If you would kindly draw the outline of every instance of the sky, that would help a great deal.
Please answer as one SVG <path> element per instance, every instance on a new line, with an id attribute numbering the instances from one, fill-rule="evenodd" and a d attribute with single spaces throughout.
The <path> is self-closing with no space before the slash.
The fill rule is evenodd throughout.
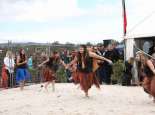
<path id="1" fill-rule="evenodd" d="M 102 40 L 107 39 L 114 39 L 120 41 L 122 40 L 123 31 L 122 14 L 122 0 L 0 0 L 0 43 L 9 41 L 7 40 L 12 40 L 12 42 L 35 42 L 44 43 L 58 41 L 62 43 L 70 42 L 73 43 L 85 43 L 89 42 L 94 43 L 102 42 Z M 146 0 L 126 0 L 127 13 L 128 23 L 128 30 L 132 29 L 135 25 L 150 13 L 155 10 L 154 5 L 154 0 L 149 0 L 146 5 Z"/>

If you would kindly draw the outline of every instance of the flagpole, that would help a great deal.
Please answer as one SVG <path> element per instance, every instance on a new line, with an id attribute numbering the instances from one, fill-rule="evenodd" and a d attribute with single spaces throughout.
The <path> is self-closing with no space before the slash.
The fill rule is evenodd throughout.
<path id="1" fill-rule="evenodd" d="M 124 63 L 126 59 L 126 39 L 125 38 L 126 34 L 127 20 L 126 13 L 125 0 L 122 0 L 122 11 L 123 25 L 123 34 L 124 48 Z"/>

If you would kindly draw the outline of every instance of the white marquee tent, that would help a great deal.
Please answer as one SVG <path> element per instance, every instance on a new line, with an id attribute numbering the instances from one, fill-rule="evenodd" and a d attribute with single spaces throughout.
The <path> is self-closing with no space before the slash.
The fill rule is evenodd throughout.
<path id="1" fill-rule="evenodd" d="M 150 47 L 152 44 L 153 40 L 155 40 L 155 7 L 153 7 L 153 4 L 155 4 L 155 1 L 153 0 L 145 1 L 147 0 L 126 0 L 126 4 L 127 8 L 126 7 L 127 13 L 127 19 L 128 23 L 127 28 L 127 34 L 125 38 L 126 40 L 126 59 L 130 59 L 129 58 L 134 56 L 134 44 L 137 45 L 135 41 L 141 40 L 142 39 L 146 41 L 146 42 L 149 41 L 149 43 L 145 43 L 148 44 L 145 46 Z M 133 5 L 131 10 L 131 6 L 128 5 Z M 143 43 L 140 45 L 144 45 L 144 41 Z M 152 40 L 151 43 L 150 42 L 150 40 Z M 145 47 L 144 49 L 141 50 L 145 50 Z M 129 7 L 130 9 L 128 9 Z M 140 47 L 139 45 L 138 47 Z"/>

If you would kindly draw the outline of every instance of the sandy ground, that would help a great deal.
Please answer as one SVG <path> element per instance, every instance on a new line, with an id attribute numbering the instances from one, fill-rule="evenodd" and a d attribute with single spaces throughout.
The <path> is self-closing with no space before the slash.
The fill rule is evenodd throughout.
<path id="1" fill-rule="evenodd" d="M 88 98 L 84 97 L 84 93 L 74 85 L 72 84 L 56 84 L 56 91 L 52 93 L 52 88 L 50 85 L 48 93 L 46 90 L 40 88 L 40 84 L 38 85 L 34 85 L 25 87 L 25 90 L 21 92 L 19 88 L 11 89 L 0 91 L 0 115 L 155 115 L 155 105 L 152 101 L 152 99 L 148 97 L 148 95 L 144 93 L 141 87 L 125 87 L 114 85 L 116 86 L 107 85 L 103 85 L 101 86 L 101 90 L 97 90 L 94 86 L 90 91 L 90 97 Z"/>

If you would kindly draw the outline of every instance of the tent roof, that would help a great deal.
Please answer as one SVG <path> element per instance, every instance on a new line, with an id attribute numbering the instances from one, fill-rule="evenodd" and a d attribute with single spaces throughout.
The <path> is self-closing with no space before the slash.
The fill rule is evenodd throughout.
<path id="1" fill-rule="evenodd" d="M 127 4 L 127 33 L 126 38 L 139 38 L 144 37 L 155 36 L 155 8 L 153 4 L 154 4 L 154 0 L 150 0 L 149 2 L 145 0 L 132 0 L 130 1 L 131 0 L 127 1 L 126 6 Z"/>
<path id="2" fill-rule="evenodd" d="M 129 31 L 127 34 L 126 38 L 135 38 L 150 37 L 155 36 L 155 14 L 153 14 L 153 15 L 140 24 L 138 25 L 136 25 L 138 26 L 132 29 L 134 30 Z"/>

